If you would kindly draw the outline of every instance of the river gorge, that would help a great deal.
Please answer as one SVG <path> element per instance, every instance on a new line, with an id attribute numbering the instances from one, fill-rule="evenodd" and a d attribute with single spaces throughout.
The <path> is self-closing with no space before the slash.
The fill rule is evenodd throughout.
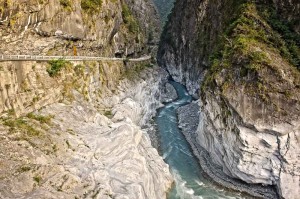
<path id="1" fill-rule="evenodd" d="M 300 73 L 300 1 L 294 0 L 134 0 L 0 0 L 0 199 L 158 199 L 298 199 L 300 192 Z"/>
<path id="2" fill-rule="evenodd" d="M 216 199 L 223 198 L 225 199 L 242 198 L 241 193 L 237 194 L 224 190 L 224 188 L 218 187 L 205 177 L 203 171 L 200 167 L 199 163 L 192 150 L 188 142 L 187 142 L 178 125 L 177 109 L 182 106 L 191 103 L 192 98 L 188 93 L 184 86 L 176 82 L 172 81 L 169 83 L 174 86 L 176 90 L 178 98 L 174 101 L 166 104 L 164 107 L 159 110 L 155 120 L 157 124 L 160 136 L 161 148 L 164 159 L 169 166 L 175 181 L 175 184 L 168 196 L 169 199 Z"/>

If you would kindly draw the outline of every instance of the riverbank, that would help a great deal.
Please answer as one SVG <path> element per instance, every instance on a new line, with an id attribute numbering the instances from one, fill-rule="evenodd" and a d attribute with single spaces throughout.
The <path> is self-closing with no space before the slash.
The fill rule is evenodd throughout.
<path id="1" fill-rule="evenodd" d="M 185 107 L 193 108 L 193 110 L 197 110 L 194 103 L 190 103 L 192 99 L 183 85 L 175 82 L 170 82 L 176 89 L 178 98 L 166 104 L 165 106 L 158 110 L 158 114 L 156 120 L 157 125 L 160 135 L 161 153 L 165 161 L 169 164 L 171 172 L 175 180 L 174 186 L 168 196 L 169 199 L 179 199 L 209 198 L 213 197 L 220 198 L 241 198 L 241 194 L 230 190 L 224 190 L 224 187 L 217 186 L 204 176 L 200 167 L 198 159 L 194 155 L 192 149 L 181 131 L 182 126 L 178 125 L 177 110 L 178 108 Z M 187 111 L 184 116 L 187 121 L 185 124 L 185 128 L 193 131 L 197 130 L 199 119 L 199 113 L 194 111 Z M 246 198 L 243 195 L 242 198 Z M 189 105 L 184 106 L 185 104 Z"/>
<path id="2" fill-rule="evenodd" d="M 269 186 L 256 185 L 252 184 L 248 184 L 240 180 L 234 179 L 226 175 L 222 170 L 222 168 L 212 163 L 209 154 L 197 141 L 198 137 L 197 132 L 202 131 L 201 114 L 200 110 L 199 101 L 194 101 L 187 105 L 180 107 L 177 112 L 179 120 L 179 125 L 185 137 L 189 143 L 192 148 L 194 154 L 198 159 L 200 165 L 204 172 L 215 182 L 220 185 L 233 190 L 241 192 L 246 193 L 245 198 L 251 198 L 255 197 L 268 199 L 273 198 L 271 199 L 279 198 L 276 192 L 273 187 Z"/>

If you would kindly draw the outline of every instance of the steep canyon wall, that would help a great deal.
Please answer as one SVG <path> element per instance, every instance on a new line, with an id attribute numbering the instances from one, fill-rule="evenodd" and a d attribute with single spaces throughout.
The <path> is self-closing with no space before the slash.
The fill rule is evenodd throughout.
<path id="1" fill-rule="evenodd" d="M 48 62 L 44 61 L 0 61 L 0 140 L 1 144 L 0 157 L 0 198 L 145 198 L 165 198 L 172 181 L 168 167 L 151 144 L 150 137 L 143 127 L 155 113 L 156 108 L 160 106 L 161 85 L 167 81 L 167 73 L 149 61 L 144 61 L 133 63 L 126 61 L 77 61 L 53 60 Z M 112 57 L 137 57 L 154 53 L 160 32 L 158 17 L 152 1 L 104 0 L 100 1 L 86 0 L 28 0 L 22 1 L 0 0 L 0 54 L 55 55 L 78 55 Z"/>
<path id="2" fill-rule="evenodd" d="M 159 64 L 168 70 L 174 79 L 185 84 L 190 93 L 195 93 L 200 98 L 199 103 L 201 112 L 198 130 L 190 132 L 192 138 L 191 143 L 204 149 L 208 152 L 210 160 L 228 176 L 252 184 L 274 185 L 281 198 L 297 198 L 299 191 L 299 171 L 300 97 L 299 82 L 300 78 L 299 65 L 299 1 L 213 1 L 209 0 L 201 1 L 194 0 L 186 1 L 178 0 L 176 4 L 170 19 L 164 30 L 158 55 Z"/>

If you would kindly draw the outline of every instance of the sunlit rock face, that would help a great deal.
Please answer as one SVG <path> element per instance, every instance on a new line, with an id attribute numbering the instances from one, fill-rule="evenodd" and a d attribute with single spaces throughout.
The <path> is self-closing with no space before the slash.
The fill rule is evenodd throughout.
<path id="1" fill-rule="evenodd" d="M 120 56 L 145 54 L 152 50 L 153 46 L 148 45 L 148 43 L 157 43 L 160 32 L 158 16 L 152 1 L 95 1 L 92 3 L 88 0 L 63 0 L 47 0 L 43 1 L 35 0 L 27 0 L 23 1 L 13 0 L 8 1 L 0 0 L 0 41 L 1 39 L 0 50 L 1 54 L 18 54 L 41 55 L 90 55 L 112 56 L 116 55 Z"/>
<path id="2" fill-rule="evenodd" d="M 0 142 L 1 146 L 0 155 L 0 198 L 105 198 L 166 198 L 166 193 L 173 182 L 168 167 L 152 146 L 149 136 L 143 126 L 147 125 L 161 103 L 160 91 L 167 78 L 167 74 L 164 70 L 156 68 L 150 59 L 133 63 L 127 60 L 121 61 L 72 61 L 58 60 L 59 67 L 50 61 L 4 61 L 0 63 Z M 152 1 L 147 0 L 132 1 L 48 0 L 0 0 L 0 54 L 13 55 L 40 55 L 116 57 L 140 57 L 155 53 L 160 32 L 158 16 Z"/>
<path id="3" fill-rule="evenodd" d="M 23 131 L 16 128 L 14 132 L 7 126 L 1 126 L 1 141 L 3 145 L 0 153 L 6 157 L 1 159 L 0 178 L 0 198 L 18 198 L 30 196 L 32 198 L 60 198 L 146 198 L 164 198 L 173 181 L 168 167 L 152 146 L 148 134 L 138 126 L 145 123 L 152 117 L 160 103 L 160 92 L 162 84 L 166 80 L 167 74 L 163 70 L 155 68 L 153 69 L 145 69 L 133 82 L 126 79 L 120 81 L 115 88 L 115 93 L 110 93 L 106 87 L 101 88 L 104 97 L 93 98 L 87 102 L 84 95 L 74 90 L 74 101 L 68 104 L 64 101 L 47 106 L 33 115 L 52 116 L 51 122 L 43 123 L 33 116 L 19 118 L 32 126 L 29 131 Z M 95 81 L 89 88 L 90 91 L 99 90 L 98 85 Z"/>

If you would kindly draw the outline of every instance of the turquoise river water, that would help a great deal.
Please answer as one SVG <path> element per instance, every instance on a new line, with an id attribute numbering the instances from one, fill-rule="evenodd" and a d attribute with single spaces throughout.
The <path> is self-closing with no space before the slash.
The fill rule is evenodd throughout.
<path id="1" fill-rule="evenodd" d="M 159 110 L 156 121 L 161 140 L 161 148 L 164 160 L 169 164 L 171 172 L 175 178 L 175 183 L 172 189 L 168 195 L 168 199 L 222 199 L 220 198 L 229 199 L 233 199 L 242 198 L 239 194 L 226 191 L 218 186 L 216 186 L 209 180 L 204 177 L 198 162 L 184 136 L 178 127 L 178 122 L 176 110 L 181 106 L 185 105 L 191 102 L 192 98 L 188 93 L 184 86 L 176 82 L 170 81 L 176 90 L 178 95 L 178 99 L 170 103 L 166 104 L 163 108 Z"/>

